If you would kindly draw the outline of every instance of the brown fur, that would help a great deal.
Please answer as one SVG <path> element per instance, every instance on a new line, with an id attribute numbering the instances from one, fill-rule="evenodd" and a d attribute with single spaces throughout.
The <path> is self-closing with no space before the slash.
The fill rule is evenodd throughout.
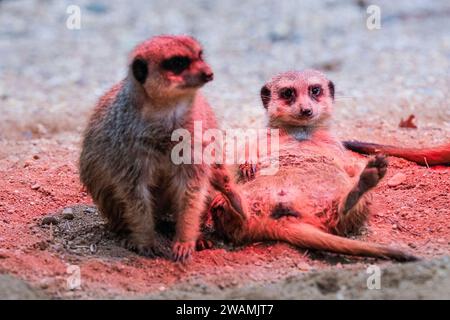
<path id="1" fill-rule="evenodd" d="M 353 179 L 346 169 L 349 159 L 340 143 L 330 133 L 327 125 L 332 113 L 334 86 L 324 75 L 316 71 L 310 70 L 303 72 L 288 72 L 275 77 L 261 90 L 263 104 L 267 110 L 269 127 L 280 129 L 280 143 L 279 170 L 274 176 L 254 174 L 254 178 L 242 185 L 242 194 L 251 214 L 248 221 L 242 221 L 221 195 L 216 197 L 211 206 L 211 213 L 220 234 L 234 242 L 241 243 L 266 240 L 280 240 L 302 247 L 329 251 L 346 254 L 390 258 L 401 260 L 413 260 L 413 257 L 399 250 L 342 237 L 351 233 L 357 233 L 367 219 L 370 201 L 368 191 L 375 186 L 385 175 L 387 164 L 384 158 L 379 156 L 370 160 L 362 171 Z M 312 86 L 321 86 L 321 95 L 312 96 Z M 266 159 L 260 158 L 259 168 L 263 168 L 268 163 Z M 283 92 L 287 88 L 295 91 L 294 97 L 289 93 Z M 313 112 L 304 112 L 308 108 Z"/>
<path id="2" fill-rule="evenodd" d="M 367 154 L 381 154 L 403 158 L 421 165 L 427 165 L 431 166 L 438 165 L 450 165 L 450 143 L 436 147 L 424 148 L 405 148 L 393 146 L 370 143 L 355 141 L 344 141 L 344 145 L 346 148 L 356 152 Z"/>
<path id="3" fill-rule="evenodd" d="M 201 56 L 201 48 L 197 41 L 188 36 L 159 36 L 140 44 L 132 53 L 128 77 L 113 87 L 99 100 L 85 132 L 80 159 L 80 177 L 101 212 L 108 220 L 109 224 L 114 231 L 124 235 L 126 246 L 143 254 L 154 255 L 155 224 L 160 221 L 172 221 L 176 223 L 173 251 L 175 260 L 186 260 L 194 250 L 199 231 L 201 216 L 206 211 L 209 191 L 213 186 L 220 191 L 226 191 L 225 195 L 238 211 L 242 212 L 239 197 L 235 194 L 226 169 L 221 165 L 191 164 L 175 165 L 171 160 L 171 151 L 174 144 L 171 140 L 173 129 L 184 128 L 193 135 L 194 121 L 202 121 L 203 131 L 217 126 L 213 111 L 197 89 L 212 79 L 212 72 Z"/>

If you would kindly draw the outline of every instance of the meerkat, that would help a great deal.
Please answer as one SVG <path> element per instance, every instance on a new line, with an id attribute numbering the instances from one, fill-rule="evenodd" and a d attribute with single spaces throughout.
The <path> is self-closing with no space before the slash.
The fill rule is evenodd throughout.
<path id="1" fill-rule="evenodd" d="M 423 166 L 446 165 L 450 165 L 450 143 L 439 146 L 427 148 L 405 148 L 387 145 L 382 145 L 373 143 L 369 143 L 357 141 L 344 141 L 343 144 L 347 149 L 360 153 L 367 154 L 376 154 L 380 153 L 385 155 L 399 157 L 411 161 Z"/>
<path id="2" fill-rule="evenodd" d="M 329 251 L 342 254 L 388 258 L 404 261 L 415 260 L 413 256 L 400 250 L 380 245 L 350 239 L 343 236 L 358 232 L 369 214 L 369 190 L 376 186 L 386 173 L 387 163 L 384 157 L 380 156 L 370 159 L 361 172 L 352 178 L 345 168 L 349 160 L 342 145 L 331 133 L 329 127 L 334 99 L 334 84 L 321 73 L 314 70 L 308 70 L 301 72 L 286 72 L 272 78 L 261 90 L 262 102 L 267 114 L 269 130 L 279 129 L 279 170 L 273 175 L 261 175 L 262 169 L 268 166 L 269 157 L 260 156 L 257 168 L 248 169 L 252 174 L 246 173 L 248 180 L 241 185 L 242 200 L 249 209 L 249 217 L 245 222 L 233 209 L 228 200 L 221 195 L 216 196 L 211 205 L 210 210 L 217 233 L 235 243 L 244 243 L 267 240 L 283 241 L 301 247 Z"/>
<path id="3" fill-rule="evenodd" d="M 87 189 L 101 213 L 107 220 L 112 230 L 124 236 L 126 247 L 148 256 L 154 256 L 155 224 L 159 221 L 173 221 L 175 225 L 175 235 L 172 253 L 175 261 L 185 261 L 192 255 L 198 238 L 201 215 L 207 211 L 208 194 L 211 187 L 221 191 L 245 218 L 245 214 L 240 205 L 239 195 L 235 193 L 226 169 L 223 165 L 187 164 L 175 165 L 171 160 L 171 150 L 175 142 L 171 140 L 171 134 L 178 128 L 187 129 L 193 136 L 192 147 L 200 139 L 193 134 L 194 121 L 201 121 L 203 131 L 217 126 L 213 111 L 199 91 L 202 86 L 213 79 L 213 73 L 209 65 L 204 61 L 202 47 L 195 39 L 189 36 L 168 36 L 154 37 L 138 45 L 131 54 L 128 74 L 125 79 L 111 88 L 99 101 L 85 131 L 79 163 L 81 181 Z"/>

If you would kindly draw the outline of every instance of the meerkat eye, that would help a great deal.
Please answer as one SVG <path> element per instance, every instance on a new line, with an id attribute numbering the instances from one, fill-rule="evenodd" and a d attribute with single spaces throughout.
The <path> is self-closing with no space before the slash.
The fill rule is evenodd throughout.
<path id="1" fill-rule="evenodd" d="M 185 56 L 175 56 L 170 58 L 163 61 L 162 64 L 162 68 L 166 70 L 170 71 L 176 74 L 179 74 L 185 70 L 189 67 L 191 63 L 191 59 L 189 57 Z"/>
<path id="2" fill-rule="evenodd" d="M 322 93 L 322 89 L 321 86 L 317 85 L 313 86 L 310 87 L 310 92 L 311 96 L 315 98 L 319 97 Z"/>
<path id="3" fill-rule="evenodd" d="M 294 99 L 296 94 L 295 91 L 295 89 L 291 88 L 284 88 L 280 90 L 279 95 L 281 99 L 288 100 L 290 101 Z"/>

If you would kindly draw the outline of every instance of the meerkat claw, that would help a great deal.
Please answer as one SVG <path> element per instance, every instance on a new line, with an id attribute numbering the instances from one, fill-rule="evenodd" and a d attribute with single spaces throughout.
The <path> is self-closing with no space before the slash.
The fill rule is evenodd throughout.
<path id="1" fill-rule="evenodd" d="M 183 263 L 186 262 L 191 259 L 192 255 L 195 250 L 196 245 L 195 241 L 183 242 L 179 242 L 177 241 L 174 245 L 172 252 L 173 252 L 173 259 L 175 262 L 179 262 Z"/>

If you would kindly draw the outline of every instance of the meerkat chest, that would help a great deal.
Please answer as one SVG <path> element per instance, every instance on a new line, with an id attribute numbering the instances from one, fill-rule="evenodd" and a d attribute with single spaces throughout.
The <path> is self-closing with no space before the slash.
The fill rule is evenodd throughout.
<path id="1" fill-rule="evenodd" d="M 184 130 L 189 122 L 190 114 L 190 104 L 186 102 L 182 102 L 170 107 L 157 109 L 147 105 L 144 109 L 145 109 L 139 117 L 139 124 L 134 132 L 135 138 L 149 151 L 153 150 L 166 155 L 170 155 L 170 152 L 174 144 L 173 137 L 177 130 Z"/>
<path id="2" fill-rule="evenodd" d="M 149 118 L 149 119 L 153 126 L 156 126 L 160 128 L 170 134 L 175 130 L 183 127 L 186 121 L 189 117 L 191 107 L 191 103 L 186 101 L 182 101 L 177 103 L 173 106 L 159 110 L 153 112 Z"/>

